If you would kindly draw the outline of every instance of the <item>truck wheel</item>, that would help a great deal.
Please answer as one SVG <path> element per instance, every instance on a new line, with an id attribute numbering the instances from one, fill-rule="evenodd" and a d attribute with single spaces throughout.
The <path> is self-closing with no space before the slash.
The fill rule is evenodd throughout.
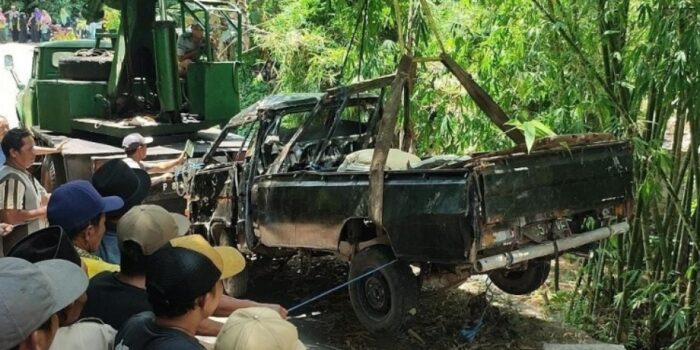
<path id="1" fill-rule="evenodd" d="M 251 261 L 246 258 L 246 266 L 240 273 L 230 278 L 224 280 L 224 289 L 227 295 L 234 297 L 240 297 L 246 294 L 249 280 L 249 274 Z M 228 232 L 223 232 L 219 239 L 219 246 L 229 246 L 237 248 L 236 244 L 231 239 Z"/>
<path id="2" fill-rule="evenodd" d="M 519 295 L 528 294 L 536 290 L 543 285 L 547 278 L 550 271 L 550 264 L 548 260 L 545 262 L 530 262 L 527 268 L 523 270 L 511 270 L 501 269 L 490 273 L 489 277 L 493 283 L 500 289 L 508 294 Z"/>
<path id="3" fill-rule="evenodd" d="M 415 311 L 419 289 L 416 277 L 407 263 L 398 261 L 354 283 L 349 286 L 349 293 L 352 306 L 359 321 L 364 327 L 373 332 L 396 332 L 411 319 Z M 349 280 L 359 276 L 394 260 L 394 256 L 389 247 L 383 246 L 372 246 L 358 253 L 352 260 L 349 273 Z"/>
<path id="4" fill-rule="evenodd" d="M 59 76 L 64 79 L 84 81 L 105 81 L 109 79 L 112 61 L 112 57 L 107 56 L 87 57 L 74 56 L 69 58 L 62 59 L 59 64 Z"/>

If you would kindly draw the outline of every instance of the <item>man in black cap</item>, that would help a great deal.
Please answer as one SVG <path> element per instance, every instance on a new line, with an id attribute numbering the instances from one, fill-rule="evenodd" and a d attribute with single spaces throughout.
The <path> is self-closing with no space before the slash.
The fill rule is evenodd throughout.
<path id="1" fill-rule="evenodd" d="M 96 255 L 105 261 L 114 264 L 120 264 L 120 253 L 117 236 L 117 223 L 122 216 L 133 207 L 142 203 L 144 199 L 148 196 L 150 185 L 150 179 L 148 174 L 144 170 L 131 168 L 123 161 L 119 159 L 114 159 L 102 165 L 95 173 L 92 178 L 92 183 L 96 190 L 103 196 L 117 196 L 123 199 L 125 205 L 120 209 L 106 214 L 106 230 Z"/>
<path id="2" fill-rule="evenodd" d="M 241 272 L 245 266 L 245 258 L 233 247 L 212 247 L 201 235 L 190 235 L 173 239 L 150 256 L 146 273 L 146 291 L 150 302 L 153 307 L 153 312 L 145 312 L 134 316 L 120 329 L 115 340 L 116 349 L 196 349 L 205 349 L 194 336 L 201 322 L 213 315 L 223 294 L 222 279 L 231 277 Z"/>

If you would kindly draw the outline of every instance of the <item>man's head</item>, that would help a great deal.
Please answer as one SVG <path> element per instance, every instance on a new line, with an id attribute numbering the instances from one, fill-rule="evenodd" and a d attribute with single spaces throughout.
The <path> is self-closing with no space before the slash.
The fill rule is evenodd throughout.
<path id="1" fill-rule="evenodd" d="M 117 234 L 121 256 L 120 266 L 121 273 L 130 276 L 141 276 L 146 274 L 147 258 L 173 238 L 184 235 L 189 229 L 190 224 L 187 218 L 182 215 L 168 212 L 160 206 L 152 205 L 141 205 L 131 208 L 119 221 L 117 227 Z"/>
<path id="2" fill-rule="evenodd" d="M 190 27 L 191 27 L 192 38 L 196 41 L 200 41 L 203 39 L 204 35 L 204 31 L 201 25 L 195 22 L 196 23 L 192 23 Z"/>
<path id="3" fill-rule="evenodd" d="M 8 256 L 24 259 L 32 263 L 54 259 L 62 259 L 73 263 L 77 266 L 83 268 L 83 266 L 79 255 L 68 237 L 59 226 L 50 226 L 50 227 L 37 231 L 19 241 L 9 252 Z M 72 303 L 57 313 L 60 327 L 71 325 L 77 321 L 87 300 L 87 295 L 84 293 Z"/>
<path id="4" fill-rule="evenodd" d="M 144 171 L 140 169 L 133 169 L 120 159 L 113 159 L 102 165 L 94 174 L 92 178 L 92 183 L 96 190 L 103 196 L 118 196 L 124 201 L 124 205 L 121 209 L 107 213 L 107 219 L 111 221 L 116 221 L 130 209 L 134 206 L 142 203 L 148 195 L 151 183 L 149 175 Z"/>
<path id="5" fill-rule="evenodd" d="M 56 313 L 62 310 L 79 298 L 87 290 L 88 279 L 84 271 L 74 264 L 68 261 L 56 259 L 43 261 L 33 264 L 23 259 L 8 257 L 0 259 L 0 318 L 0 349 L 8 349 L 16 347 L 22 349 L 48 349 L 52 342 L 59 324 Z"/>
<path id="6" fill-rule="evenodd" d="M 28 169 L 33 164 L 35 157 L 34 149 L 35 143 L 31 134 L 28 130 L 19 128 L 13 128 L 6 133 L 2 140 L 1 144 L 2 150 L 7 160 L 7 164 L 22 169 Z"/>
<path id="7" fill-rule="evenodd" d="M 105 231 L 105 212 L 121 209 L 124 200 L 116 196 L 102 197 L 88 181 L 82 180 L 75 180 L 60 186 L 53 192 L 48 202 L 47 213 L 49 224 L 61 226 L 76 246 L 90 252 L 95 252 L 98 248 Z"/>
<path id="8" fill-rule="evenodd" d="M 298 332 L 295 326 L 282 318 L 278 312 L 266 307 L 251 307 L 237 310 L 231 314 L 219 333 L 215 345 L 215 350 L 243 350 L 247 349 L 268 350 L 302 350 L 306 347 L 299 341 Z"/>
<path id="9" fill-rule="evenodd" d="M 10 6 L 10 9 L 14 11 L 15 9 L 16 11 L 16 7 L 14 4 Z"/>
<path id="10" fill-rule="evenodd" d="M 146 274 L 146 287 L 149 300 L 157 317 L 162 318 L 174 318 L 187 315 L 193 318 L 205 319 L 214 313 L 223 292 L 223 287 L 221 280 L 235 275 L 242 271 L 245 266 L 245 258 L 233 247 L 212 247 L 201 235 L 190 235 L 173 239 L 150 256 Z"/>
<path id="11" fill-rule="evenodd" d="M 124 149 L 127 156 L 132 158 L 138 161 L 145 159 L 147 155 L 147 145 L 153 142 L 153 137 L 144 137 L 138 133 L 133 133 L 124 137 L 122 142 L 122 146 Z"/>
<path id="12" fill-rule="evenodd" d="M 0 141 L 2 141 L 2 140 L 9 130 L 9 123 L 6 117 L 0 115 Z"/>

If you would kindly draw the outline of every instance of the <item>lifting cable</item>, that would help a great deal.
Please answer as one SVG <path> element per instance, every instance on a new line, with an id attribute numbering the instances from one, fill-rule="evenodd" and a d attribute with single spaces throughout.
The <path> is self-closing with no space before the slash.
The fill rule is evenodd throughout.
<path id="1" fill-rule="evenodd" d="M 432 15 L 432 11 L 428 5 L 426 0 L 420 0 L 421 8 L 424 12 L 424 13 L 427 18 L 429 27 L 430 27 L 440 47 L 442 53 L 446 55 L 446 51 L 442 40 L 435 21 Z"/>
<path id="2" fill-rule="evenodd" d="M 368 8 L 369 0 L 365 0 L 365 1 L 355 24 L 353 32 L 350 41 L 346 50 L 342 66 L 340 72 L 339 76 L 339 80 L 341 80 L 348 62 L 349 58 L 356 36 L 356 35 L 361 23 L 363 24 L 362 35 L 361 39 L 360 56 L 360 63 L 362 59 L 362 54 L 364 44 L 366 25 L 367 21 L 366 20 Z"/>
<path id="3" fill-rule="evenodd" d="M 342 284 L 332 288 L 300 303 L 288 309 L 288 314 L 300 308 L 332 293 L 360 280 L 381 270 L 397 262 L 399 260 L 395 259 L 391 261 L 382 265 L 350 280 Z"/>
<path id="4" fill-rule="evenodd" d="M 360 79 L 362 78 L 362 64 L 364 53 L 366 33 L 368 18 L 368 13 L 369 9 L 368 8 L 369 0 L 366 0 L 364 6 L 364 11 L 361 15 L 362 21 L 362 30 L 359 43 L 360 43 L 359 50 L 358 63 L 357 78 Z"/>

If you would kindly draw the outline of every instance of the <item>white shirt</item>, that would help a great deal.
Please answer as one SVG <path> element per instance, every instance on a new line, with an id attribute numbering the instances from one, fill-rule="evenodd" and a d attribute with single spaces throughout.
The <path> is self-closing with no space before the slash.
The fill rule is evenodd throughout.
<path id="1" fill-rule="evenodd" d="M 69 326 L 59 328 L 49 350 L 64 350 L 68 349 L 75 350 L 108 350 L 113 349 L 114 341 L 117 331 L 110 326 L 101 322 L 99 319 L 89 318 L 80 320 Z"/>

